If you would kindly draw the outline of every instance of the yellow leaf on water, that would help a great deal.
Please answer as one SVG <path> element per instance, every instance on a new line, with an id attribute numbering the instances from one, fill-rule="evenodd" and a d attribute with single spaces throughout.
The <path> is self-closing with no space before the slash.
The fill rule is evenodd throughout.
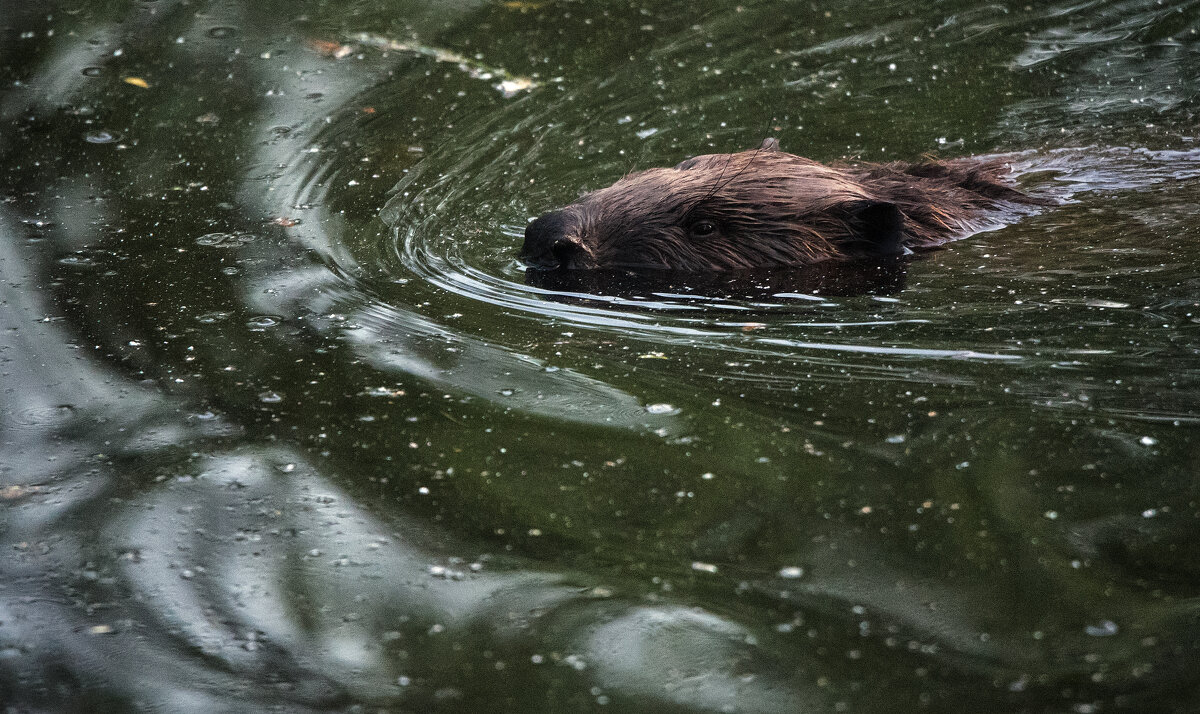
<path id="1" fill-rule="evenodd" d="M 150 87 L 149 83 L 144 79 L 137 77 L 126 77 L 122 80 L 126 83 L 140 88 L 147 89 Z"/>
<path id="2" fill-rule="evenodd" d="M 22 485 L 10 485 L 0 489 L 0 500 L 12 501 L 20 499 L 42 490 L 41 486 L 35 485 L 26 486 Z"/>

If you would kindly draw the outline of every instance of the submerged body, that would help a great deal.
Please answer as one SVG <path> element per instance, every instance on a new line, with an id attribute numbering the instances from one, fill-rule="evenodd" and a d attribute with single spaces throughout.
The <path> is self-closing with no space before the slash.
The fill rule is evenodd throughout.
<path id="1" fill-rule="evenodd" d="M 767 139 L 758 150 L 698 156 L 671 168 L 657 168 L 631 174 L 609 187 L 584 195 L 575 203 L 536 219 L 527 227 L 520 259 L 533 268 L 597 269 L 620 268 L 705 272 L 806 265 L 832 259 L 903 255 L 911 250 L 937 246 L 976 229 L 1003 207 L 1045 205 L 1051 201 L 1023 193 L 1004 180 L 1008 170 L 1003 160 L 960 160 L 831 167 L 780 150 L 775 139 Z"/>

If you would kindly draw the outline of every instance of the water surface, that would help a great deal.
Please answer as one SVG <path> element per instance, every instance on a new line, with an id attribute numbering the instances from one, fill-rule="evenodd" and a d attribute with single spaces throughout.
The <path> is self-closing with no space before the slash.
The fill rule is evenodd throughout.
<path id="1" fill-rule="evenodd" d="M 4 504 L 0 639 L 0 698 L 21 709 L 112 711 L 708 711 L 1167 712 L 1200 708 L 1196 465 L 1200 459 L 1200 261 L 1197 257 L 1199 9 L 1197 2 L 965 3 L 180 2 L 17 3 L 0 15 L 0 499 Z M 530 279 L 515 258 L 526 220 L 636 169 L 755 146 L 768 134 L 811 159 L 877 161 L 1010 153 L 1024 186 L 1062 196 L 1064 204 L 908 261 L 754 276 L 657 281 Z"/>

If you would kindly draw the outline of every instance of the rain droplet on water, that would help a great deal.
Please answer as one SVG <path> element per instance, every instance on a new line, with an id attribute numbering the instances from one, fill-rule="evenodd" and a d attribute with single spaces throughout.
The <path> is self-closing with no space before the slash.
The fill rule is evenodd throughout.
<path id="1" fill-rule="evenodd" d="M 262 331 L 268 328 L 276 326 L 282 321 L 281 317 L 270 315 L 259 315 L 249 319 L 246 324 L 249 329 L 253 331 Z"/>
<path id="2" fill-rule="evenodd" d="M 212 324 L 228 318 L 231 313 L 222 311 L 215 311 L 201 314 L 196 317 L 197 321 L 204 324 Z"/>
<path id="3" fill-rule="evenodd" d="M 256 239 L 255 235 L 249 233 L 239 232 L 225 233 L 227 232 L 215 232 L 200 236 L 195 241 L 197 245 L 222 248 L 237 248 L 252 242 Z"/>
<path id="4" fill-rule="evenodd" d="M 1110 620 L 1105 620 L 1095 625 L 1089 625 L 1085 627 L 1085 633 L 1090 636 L 1097 637 L 1104 637 L 1116 635 L 1119 631 L 1119 626 L 1114 622 Z"/>
<path id="5" fill-rule="evenodd" d="M 59 264 L 75 267 L 88 267 L 94 264 L 94 262 L 90 257 L 78 255 L 71 255 L 63 257 L 58 260 Z"/>

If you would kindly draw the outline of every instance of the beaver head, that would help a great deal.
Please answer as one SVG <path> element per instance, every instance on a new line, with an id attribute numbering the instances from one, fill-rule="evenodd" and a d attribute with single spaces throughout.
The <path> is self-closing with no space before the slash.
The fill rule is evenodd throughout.
<path id="1" fill-rule="evenodd" d="M 685 271 L 714 271 L 809 264 L 830 258 L 901 254 L 905 252 L 903 234 L 904 216 L 895 204 L 877 195 L 848 172 L 780 151 L 775 139 L 767 139 L 758 149 L 737 153 L 696 156 L 671 168 L 657 168 L 631 174 L 609 187 L 587 194 L 565 208 L 544 215 L 527 225 L 521 259 L 530 267 L 581 269 L 610 268 L 646 268 Z"/>

